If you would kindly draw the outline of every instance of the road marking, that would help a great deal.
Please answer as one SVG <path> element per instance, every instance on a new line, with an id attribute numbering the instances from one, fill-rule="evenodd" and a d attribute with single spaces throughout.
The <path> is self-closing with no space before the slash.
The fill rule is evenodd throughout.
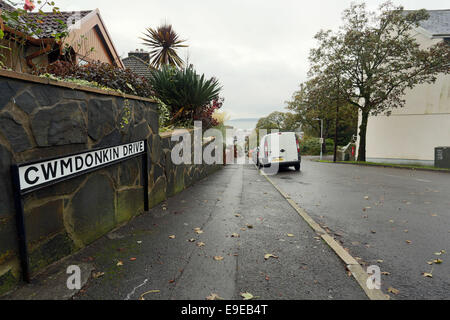
<path id="1" fill-rule="evenodd" d="M 371 290 L 367 288 L 367 280 L 369 279 L 369 275 L 364 270 L 354 257 L 353 257 L 333 238 L 328 234 L 325 231 L 320 225 L 311 218 L 307 212 L 303 209 L 294 201 L 279 187 L 269 178 L 267 174 L 262 171 L 259 171 L 288 202 L 307 223 L 339 257 L 347 266 L 347 268 L 360 286 L 366 294 L 370 300 L 390 300 L 389 296 L 385 294 L 380 290 L 376 289 Z"/>

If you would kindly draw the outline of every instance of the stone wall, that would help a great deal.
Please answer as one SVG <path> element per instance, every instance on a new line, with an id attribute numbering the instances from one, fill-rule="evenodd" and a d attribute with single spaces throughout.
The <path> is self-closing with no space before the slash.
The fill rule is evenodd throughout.
<path id="1" fill-rule="evenodd" d="M 62 156 L 95 148 L 112 146 L 147 139 L 149 154 L 149 190 L 150 208 L 181 191 L 221 167 L 202 165 L 173 165 L 171 159 L 172 142 L 170 134 L 159 135 L 157 107 L 153 101 L 132 96 L 122 96 L 118 93 L 83 87 L 0 70 L 0 295 L 14 288 L 20 280 L 21 275 L 10 168 L 13 163 L 21 163 Z M 79 250 L 125 222 L 142 213 L 144 209 L 142 158 L 138 157 L 55 185 L 24 196 L 24 204 L 31 272 L 35 274 L 47 266 Z M 127 124 L 122 120 L 128 118 Z"/>

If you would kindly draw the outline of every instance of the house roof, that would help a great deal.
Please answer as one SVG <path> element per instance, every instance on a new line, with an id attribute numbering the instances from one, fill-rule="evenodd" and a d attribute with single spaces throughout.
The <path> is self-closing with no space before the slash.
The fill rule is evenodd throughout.
<path id="1" fill-rule="evenodd" d="M 63 12 L 55 13 L 46 13 L 43 15 L 39 13 L 30 13 L 28 14 L 31 19 L 35 21 L 39 21 L 38 25 L 43 32 L 38 36 L 41 38 L 45 38 L 52 37 L 53 34 L 60 33 L 64 31 L 66 25 L 70 27 L 70 26 L 75 24 L 76 20 L 81 20 L 94 10 L 88 11 Z"/>
<path id="2" fill-rule="evenodd" d="M 141 59 L 136 56 L 130 55 L 129 57 L 122 59 L 122 61 L 126 68 L 129 69 L 138 75 L 148 79 L 151 75 L 152 67 Z"/>
<path id="3" fill-rule="evenodd" d="M 420 27 L 426 30 L 430 35 L 440 37 L 445 37 L 450 36 L 450 8 L 445 10 L 427 10 L 430 16 L 429 19 L 420 23 Z M 411 12 L 411 10 L 405 10 L 405 12 Z"/>
<path id="4" fill-rule="evenodd" d="M 13 7 L 7 3 L 3 2 L 5 1 L 0 0 L 0 9 L 5 10 L 10 12 L 15 10 L 14 7 Z"/>
<path id="5" fill-rule="evenodd" d="M 95 10 L 90 10 L 86 11 L 60 12 L 57 13 L 51 12 L 46 12 L 42 14 L 38 12 L 29 12 L 26 16 L 22 16 L 21 19 L 25 19 L 35 25 L 43 31 L 38 34 L 34 33 L 33 37 L 42 39 L 47 38 L 53 38 L 55 34 L 63 32 L 66 28 L 66 26 L 70 27 L 71 25 L 75 24 L 75 20 L 80 20 L 82 19 L 94 11 Z M 16 11 L 16 9 L 4 1 L 0 0 L 0 9 L 10 12 Z"/>

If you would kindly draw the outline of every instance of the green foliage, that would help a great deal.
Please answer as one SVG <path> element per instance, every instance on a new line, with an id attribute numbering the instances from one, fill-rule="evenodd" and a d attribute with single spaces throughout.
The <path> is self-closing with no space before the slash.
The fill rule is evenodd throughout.
<path id="1" fill-rule="evenodd" d="M 160 132 L 162 130 L 160 129 L 166 128 L 170 126 L 171 114 L 169 107 L 160 100 L 158 98 L 153 98 L 157 101 L 158 105 L 159 119 Z"/>
<path id="2" fill-rule="evenodd" d="M 186 40 L 180 40 L 178 34 L 173 30 L 172 25 L 168 25 L 164 24 L 156 29 L 148 28 L 144 38 L 140 38 L 144 40 L 144 44 L 151 47 L 151 65 L 156 68 L 160 68 L 165 65 L 169 65 L 174 67 L 183 68 L 184 63 L 178 55 L 176 50 L 183 47 L 188 47 L 182 44 Z"/>
<path id="3" fill-rule="evenodd" d="M 180 70 L 169 66 L 163 66 L 161 69 L 153 71 L 149 81 L 155 93 L 154 95 L 170 110 L 173 120 L 181 121 L 186 120 L 192 121 L 195 114 L 201 112 L 203 108 L 219 97 L 221 89 L 220 85 L 217 79 L 213 78 L 207 80 L 204 75 L 198 75 L 195 70 L 191 67 Z"/>
<path id="4" fill-rule="evenodd" d="M 5 24 L 18 31 L 23 33 L 28 36 L 40 38 L 44 31 L 41 26 L 41 22 L 47 15 L 44 11 L 44 9 L 56 14 L 60 13 L 59 9 L 56 5 L 54 1 L 37 1 L 38 6 L 36 14 L 30 15 L 28 11 L 24 8 L 17 7 L 17 3 L 9 0 L 3 0 L 4 3 L 14 8 L 14 10 L 2 10 L 1 18 Z M 58 40 L 60 40 L 67 36 L 67 25 L 61 20 L 56 20 L 60 27 L 61 31 L 53 33 L 52 37 Z"/>
<path id="5" fill-rule="evenodd" d="M 58 61 L 41 70 L 41 74 L 49 74 L 64 79 L 68 79 L 86 81 L 89 83 L 96 83 L 101 87 L 105 87 L 117 90 L 123 93 L 149 98 L 153 96 L 153 91 L 151 86 L 147 79 L 135 74 L 128 69 L 125 70 L 106 63 L 96 62 L 81 66 L 67 62 L 62 61 Z"/>
<path id="6" fill-rule="evenodd" d="M 308 135 L 318 137 L 321 133 L 321 122 L 315 119 L 324 119 L 324 137 L 334 139 L 335 134 L 337 105 L 339 105 L 338 124 L 338 144 L 345 145 L 350 141 L 353 135 L 357 133 L 358 115 L 358 110 L 351 105 L 340 96 L 336 90 L 327 79 L 322 79 L 318 77 L 301 84 L 299 90 L 294 93 L 292 99 L 287 102 L 287 109 L 291 110 L 302 124 L 303 131 Z"/>
<path id="7" fill-rule="evenodd" d="M 7 50 L 9 51 L 8 55 L 12 58 L 10 64 L 6 67 L 15 69 L 20 60 L 21 55 L 26 42 L 26 37 L 39 38 L 43 37 L 42 21 L 48 15 L 43 10 L 48 10 L 55 14 L 60 13 L 59 9 L 53 1 L 41 0 L 37 1 L 38 7 L 36 13 L 30 14 L 28 10 L 32 11 L 34 9 L 29 7 L 19 8 L 17 3 L 9 0 L 3 0 L 3 3 L 7 5 L 6 9 L 1 11 L 0 20 L 2 20 L 4 24 L 18 32 L 21 33 L 8 37 L 8 41 L 15 44 L 8 47 L 0 45 L 0 49 Z M 53 32 L 50 36 L 55 39 L 56 42 L 61 42 L 68 36 L 67 25 L 61 20 L 55 20 L 59 27 L 57 32 Z M 4 54 L 0 54 L 0 67 L 5 67 L 7 58 Z M 0 40 L 6 37 L 4 32 L 0 30 Z"/>
<path id="8" fill-rule="evenodd" d="M 315 156 L 320 155 L 321 147 L 319 138 L 306 137 L 300 142 L 301 150 L 301 154 L 304 155 L 308 155 Z M 334 141 L 331 139 L 327 139 L 326 142 L 326 146 L 327 154 L 332 153 L 334 150 Z"/>
<path id="9" fill-rule="evenodd" d="M 290 113 L 274 112 L 268 116 L 264 118 L 259 119 L 256 128 L 257 129 L 274 130 L 278 130 L 282 132 L 294 132 L 300 128 L 301 124 L 298 120 L 298 117 L 294 114 Z"/>
<path id="10" fill-rule="evenodd" d="M 336 32 L 322 30 L 314 37 L 318 42 L 318 47 L 312 50 L 310 56 L 311 68 L 309 73 L 311 77 L 325 79 L 334 84 L 333 88 L 339 88 L 340 95 L 350 104 L 361 111 L 362 117 L 360 129 L 360 140 L 359 161 L 366 161 L 366 136 L 368 119 L 370 115 L 375 116 L 382 113 L 389 115 L 392 109 L 403 107 L 405 103 L 404 96 L 407 89 L 413 89 L 417 84 L 434 83 L 439 73 L 449 74 L 450 70 L 450 48 L 444 41 L 427 48 L 422 48 L 418 43 L 415 37 L 414 28 L 418 27 L 422 21 L 427 20 L 429 16 L 426 10 L 422 10 L 405 12 L 402 6 L 394 6 L 390 0 L 380 5 L 380 13 L 367 11 L 365 3 L 353 3 L 343 14 L 343 26 Z"/>

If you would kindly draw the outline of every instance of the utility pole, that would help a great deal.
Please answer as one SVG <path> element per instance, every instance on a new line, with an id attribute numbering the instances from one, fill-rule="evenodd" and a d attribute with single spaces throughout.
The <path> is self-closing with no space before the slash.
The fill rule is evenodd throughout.
<path id="1" fill-rule="evenodd" d="M 338 145 L 337 147 L 338 141 L 338 134 L 339 116 L 339 110 L 340 106 L 339 102 L 340 98 L 340 94 L 339 89 L 340 91 L 340 84 L 339 79 L 338 77 L 337 86 L 337 91 L 336 110 L 336 115 L 335 132 L 334 151 L 334 161 L 336 164 L 337 160 L 337 151 Z"/>

